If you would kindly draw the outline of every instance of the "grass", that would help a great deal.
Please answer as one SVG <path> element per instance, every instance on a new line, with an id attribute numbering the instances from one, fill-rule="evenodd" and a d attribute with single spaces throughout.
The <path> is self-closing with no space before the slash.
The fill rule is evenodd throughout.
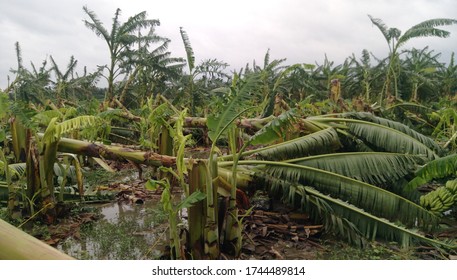
<path id="1" fill-rule="evenodd" d="M 85 184 L 87 184 L 91 186 L 95 185 L 99 186 L 100 185 L 108 185 L 106 184 L 117 182 L 121 180 L 125 180 L 127 178 L 135 175 L 138 171 L 137 169 L 122 169 L 113 173 L 107 171 L 101 168 L 93 169 L 84 173 L 84 180 Z"/>
<path id="2" fill-rule="evenodd" d="M 326 260 L 416 260 L 420 259 L 417 255 L 414 246 L 407 249 L 400 248 L 397 243 L 393 242 L 392 243 L 378 242 L 374 241 L 367 244 L 365 248 L 359 248 L 350 245 L 346 242 L 329 238 L 321 238 L 321 244 L 326 250 L 317 254 L 317 259 Z"/>

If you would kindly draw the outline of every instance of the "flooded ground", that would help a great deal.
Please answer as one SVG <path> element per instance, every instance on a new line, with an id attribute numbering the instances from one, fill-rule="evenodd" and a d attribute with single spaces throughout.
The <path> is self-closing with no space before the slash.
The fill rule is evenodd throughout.
<path id="1" fill-rule="evenodd" d="M 73 230 L 76 233 L 64 236 L 72 236 L 55 242 L 58 249 L 77 259 L 116 260 L 128 260 L 159 259 L 167 253 L 169 219 L 167 214 L 162 211 L 160 203 L 160 193 L 146 190 L 144 186 L 145 182 L 136 178 L 131 178 L 131 172 L 126 174 L 117 174 L 123 178 L 110 175 L 102 178 L 102 174 L 98 174 L 94 181 L 105 184 L 106 193 L 115 193 L 114 202 L 98 205 L 94 208 L 88 204 L 90 216 L 86 220 L 90 222 L 78 222 L 81 226 Z M 321 225 L 313 223 L 305 213 L 297 213 L 280 204 L 272 203 L 272 212 L 260 210 L 253 210 L 243 221 L 243 244 L 240 259 L 294 259 L 298 260 L 313 259 L 372 259 L 440 259 L 440 252 L 433 248 L 421 247 L 420 251 L 412 249 L 402 249 L 396 243 L 372 242 L 364 249 L 349 246 L 346 241 L 339 238 L 325 235 Z M 178 192 L 173 194 L 177 202 L 182 200 L 182 193 Z M 93 212 L 99 213 L 100 218 L 92 220 Z M 182 223 L 187 223 L 184 217 Z M 126 176 L 130 180 L 123 180 Z"/>
<path id="2" fill-rule="evenodd" d="M 116 260 L 141 259 L 156 259 L 160 257 L 163 252 L 163 245 L 166 241 L 168 236 L 168 229 L 167 216 L 160 211 L 158 207 L 158 199 L 147 201 L 143 204 L 121 203 L 116 202 L 97 206 L 98 211 L 100 211 L 101 218 L 95 222 L 84 225 L 81 229 L 78 237 L 71 237 L 58 245 L 58 249 L 78 259 L 96 259 L 101 260 L 105 259 Z"/>

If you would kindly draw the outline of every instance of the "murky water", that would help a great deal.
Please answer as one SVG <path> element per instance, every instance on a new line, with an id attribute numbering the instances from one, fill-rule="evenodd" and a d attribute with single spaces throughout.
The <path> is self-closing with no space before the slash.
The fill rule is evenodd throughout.
<path id="1" fill-rule="evenodd" d="M 58 249 L 78 259 L 108 259 L 112 260 L 139 259 L 158 259 L 163 252 L 163 244 L 165 244 L 168 237 L 168 217 L 158 208 L 158 201 L 147 201 L 143 204 L 137 204 L 111 203 L 98 206 L 103 218 L 93 223 L 84 226 L 80 231 L 79 238 L 69 238 L 58 246 Z"/>

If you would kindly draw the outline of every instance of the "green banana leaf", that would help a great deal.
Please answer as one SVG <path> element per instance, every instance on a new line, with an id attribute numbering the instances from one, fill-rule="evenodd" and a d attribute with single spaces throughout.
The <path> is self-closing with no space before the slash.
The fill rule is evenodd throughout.
<path id="1" fill-rule="evenodd" d="M 439 218 L 419 205 L 407 199 L 379 187 L 360 181 L 335 173 L 311 167 L 288 163 L 268 161 L 240 161 L 239 164 L 258 165 L 260 169 L 271 177 L 293 184 L 299 184 L 312 186 L 322 193 L 327 194 L 340 199 L 361 208 L 374 215 L 394 221 L 399 221 L 408 226 L 417 224 L 417 225 L 426 227 L 436 225 Z M 275 181 L 272 186 L 273 191 L 278 188 L 281 188 L 281 181 Z"/>
<path id="2" fill-rule="evenodd" d="M 419 156 L 395 153 L 375 152 L 353 152 L 349 153 L 338 153 L 319 155 L 293 159 L 284 162 L 312 167 L 332 172 L 375 185 L 385 185 L 388 183 L 394 182 L 408 174 L 412 174 L 416 170 L 418 165 L 424 163 L 424 158 Z"/>
<path id="3" fill-rule="evenodd" d="M 243 153 L 243 156 L 254 154 L 259 158 L 267 160 L 281 160 L 317 154 L 333 152 L 340 148 L 341 144 L 337 132 L 332 128 L 328 128 L 314 133 L 281 143 Z"/>
<path id="4" fill-rule="evenodd" d="M 451 176 L 457 176 L 457 154 L 453 154 L 440 158 L 439 158 L 429 162 L 415 173 L 416 177 L 409 182 L 405 189 L 411 191 L 415 189 L 419 186 L 427 183 L 434 179 L 444 178 Z"/>

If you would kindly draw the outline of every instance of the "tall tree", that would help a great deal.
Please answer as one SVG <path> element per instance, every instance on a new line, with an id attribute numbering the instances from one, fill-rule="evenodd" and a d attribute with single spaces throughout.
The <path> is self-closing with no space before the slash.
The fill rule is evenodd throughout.
<path id="1" fill-rule="evenodd" d="M 76 101 L 81 99 L 82 95 L 84 95 L 88 98 L 92 96 L 91 92 L 99 78 L 101 69 L 92 73 L 87 73 L 86 67 L 84 67 L 83 75 L 80 76 L 75 70 L 78 62 L 72 55 L 65 71 L 61 71 L 58 65 L 52 56 L 50 56 L 50 61 L 52 65 L 51 71 L 53 71 L 55 77 L 55 81 L 52 81 L 56 101 L 59 106 L 68 101 Z"/>
<path id="2" fill-rule="evenodd" d="M 453 52 L 451 56 L 450 60 L 447 66 L 443 65 L 440 67 L 439 72 L 439 79 L 441 82 L 441 93 L 443 96 L 447 96 L 450 98 L 454 96 L 457 101 L 457 65 L 455 62 L 455 53 Z"/>
<path id="3" fill-rule="evenodd" d="M 191 115 L 195 116 L 197 113 L 197 107 L 201 104 L 203 100 L 208 99 L 208 92 L 214 88 L 228 85 L 224 82 L 229 80 L 230 78 L 224 71 L 228 64 L 222 61 L 218 61 L 217 59 L 211 59 L 203 60 L 200 64 L 196 65 L 194 52 L 187 33 L 181 26 L 180 31 L 186 54 L 189 74 L 182 77 L 182 81 L 184 90 L 182 92 L 178 97 L 173 100 L 175 104 L 180 102 L 184 98 L 188 98 L 188 103 L 186 104 L 189 108 Z"/>
<path id="4" fill-rule="evenodd" d="M 423 88 L 427 87 L 432 90 L 438 83 L 436 72 L 439 67 L 441 66 L 437 59 L 441 54 L 434 54 L 433 51 L 428 50 L 428 47 L 423 48 L 425 49 L 419 50 L 414 48 L 408 52 L 407 50 L 408 55 L 402 62 L 402 70 L 405 74 L 408 83 L 404 84 L 410 84 L 410 97 L 411 101 L 418 101 L 419 97 L 419 91 Z"/>
<path id="5" fill-rule="evenodd" d="M 167 48 L 170 40 L 166 39 L 155 48 L 151 48 L 149 43 L 143 44 L 139 44 L 137 49 L 130 51 L 128 56 L 126 56 L 122 64 L 125 72 L 129 74 L 121 84 L 122 88 L 119 99 L 120 102 L 127 106 L 135 104 L 141 107 L 146 98 L 154 94 L 154 92 L 166 92 L 170 82 L 177 80 L 182 76 L 182 70 L 185 60 L 182 58 L 173 58 Z"/>
<path id="6" fill-rule="evenodd" d="M 49 98 L 50 94 L 49 88 L 50 80 L 50 71 L 52 70 L 47 67 L 47 59 L 43 60 L 42 64 L 39 68 L 35 67 L 35 63 L 31 62 L 32 71 L 25 68 L 22 61 L 22 54 L 19 42 L 16 42 L 15 46 L 18 66 L 16 70 L 9 70 L 16 76 L 13 82 L 8 87 L 5 92 L 9 94 L 11 99 L 18 101 L 23 101 L 26 103 L 32 101 L 37 104 L 43 104 L 46 98 Z"/>
<path id="7" fill-rule="evenodd" d="M 84 20 L 85 25 L 99 37 L 100 37 L 107 43 L 110 56 L 110 61 L 109 65 L 104 67 L 109 71 L 106 77 L 108 83 L 108 87 L 105 96 L 105 102 L 111 102 L 115 96 L 114 85 L 115 80 L 119 75 L 123 74 L 121 65 L 126 56 L 128 56 L 136 46 L 156 42 L 160 42 L 167 39 L 157 36 L 153 31 L 155 26 L 161 25 L 160 24 L 159 20 L 151 19 L 147 19 L 146 10 L 131 17 L 126 22 L 121 23 L 119 19 L 121 12 L 119 8 L 116 11 L 113 20 L 111 31 L 107 30 L 94 12 L 88 9 L 86 5 L 83 8 L 84 12 L 88 15 L 90 20 Z M 140 30 L 149 29 L 148 35 L 142 36 Z"/>
<path id="8" fill-rule="evenodd" d="M 50 56 L 50 60 L 52 65 L 52 69 L 55 75 L 55 91 L 57 102 L 59 105 L 62 101 L 62 97 L 68 98 L 68 87 L 70 86 L 69 81 L 70 78 L 73 78 L 74 71 L 76 67 L 78 61 L 74 59 L 74 56 L 71 56 L 70 59 L 68 66 L 67 64 L 67 68 L 64 73 L 60 70 L 57 64 L 52 56 Z"/>
<path id="9" fill-rule="evenodd" d="M 392 90 L 396 98 L 399 98 L 398 84 L 398 80 L 400 69 L 399 49 L 409 41 L 414 38 L 429 37 L 434 37 L 445 38 L 449 36 L 451 32 L 437 28 L 435 27 L 446 26 L 457 24 L 457 20 L 453 19 L 443 18 L 432 19 L 424 21 L 410 28 L 404 34 L 397 28 L 390 28 L 380 19 L 374 18 L 370 15 L 368 15 L 372 23 L 380 30 L 387 42 L 389 49 L 389 59 L 387 69 L 386 79 L 379 99 L 380 103 L 382 102 L 384 97 L 389 98 L 392 96 Z"/>

